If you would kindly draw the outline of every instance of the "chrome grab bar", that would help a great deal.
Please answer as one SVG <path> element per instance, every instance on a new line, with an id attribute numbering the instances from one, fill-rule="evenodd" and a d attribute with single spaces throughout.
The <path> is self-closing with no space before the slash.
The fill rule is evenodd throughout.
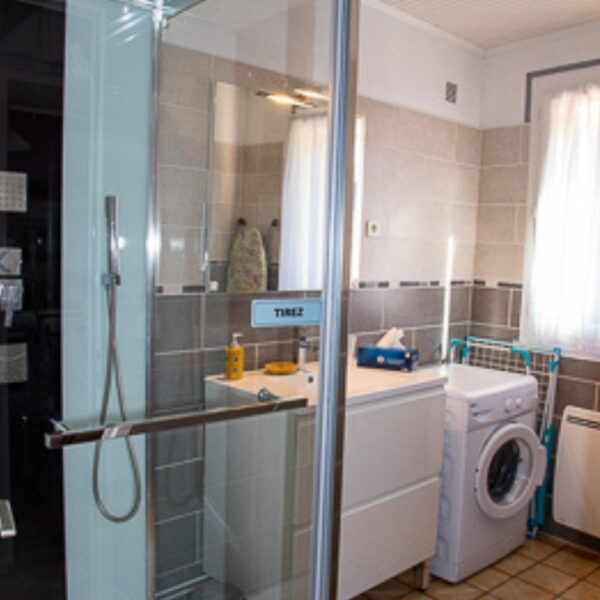
<path id="1" fill-rule="evenodd" d="M 231 420 L 304 408 L 308 405 L 308 399 L 303 397 L 293 397 L 286 399 L 279 399 L 267 402 L 256 402 L 232 407 L 216 408 L 203 411 L 164 415 L 136 421 L 129 421 L 86 429 L 71 430 L 63 423 L 53 421 L 54 432 L 45 434 L 45 444 L 48 449 L 58 449 L 66 447 L 99 441 L 103 441 L 144 434 L 149 434 Z"/>
<path id="2" fill-rule="evenodd" d="M 0 499 L 0 539 L 5 539 L 15 537 L 17 533 L 14 519 L 11 506 L 10 501 L 6 499 Z"/>

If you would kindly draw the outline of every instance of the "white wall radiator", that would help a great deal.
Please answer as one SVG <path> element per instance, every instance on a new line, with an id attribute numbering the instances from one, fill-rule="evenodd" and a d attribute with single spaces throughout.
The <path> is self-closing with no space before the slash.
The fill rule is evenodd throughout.
<path id="1" fill-rule="evenodd" d="M 553 515 L 556 522 L 600 538 L 600 413 L 571 406 L 567 406 L 564 411 L 561 426 L 555 472 L 553 498 Z"/>

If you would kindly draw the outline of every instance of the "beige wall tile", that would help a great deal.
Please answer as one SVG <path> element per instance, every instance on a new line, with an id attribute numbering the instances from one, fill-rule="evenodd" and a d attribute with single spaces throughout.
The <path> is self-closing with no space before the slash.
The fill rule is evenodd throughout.
<path id="1" fill-rule="evenodd" d="M 456 151 L 456 161 L 460 163 L 464 163 L 478 167 L 481 163 L 482 139 L 482 131 L 478 129 L 459 124 L 457 126 Z"/>
<path id="2" fill-rule="evenodd" d="M 501 206 L 496 205 L 488 206 L 483 205 L 479 207 L 477 222 L 477 241 L 488 244 L 493 243 L 510 243 L 515 242 L 515 213 L 516 207 L 511 205 Z"/>
<path id="3" fill-rule="evenodd" d="M 219 172 L 218 171 L 213 173 L 213 190 L 212 203 L 228 203 L 241 202 L 239 179 L 235 174 Z"/>
<path id="4" fill-rule="evenodd" d="M 458 243 L 455 248 L 455 252 L 452 279 L 455 280 L 464 280 L 468 281 L 473 279 L 475 252 L 475 244 Z"/>
<path id="5" fill-rule="evenodd" d="M 494 245 L 496 244 L 484 244 L 478 243 L 476 249 L 474 267 L 474 278 L 483 280 L 492 285 L 498 282 L 522 283 L 523 259 L 523 246 L 516 244 Z"/>
<path id="6" fill-rule="evenodd" d="M 530 125 L 523 125 L 520 129 L 520 162 L 525 163 L 529 163 L 530 139 L 531 129 Z"/>
<path id="7" fill-rule="evenodd" d="M 397 270 L 393 264 L 392 252 L 393 246 L 389 239 L 383 237 L 375 238 L 370 238 L 364 237 L 362 242 L 361 249 L 359 276 L 361 280 L 368 281 L 390 281 Z"/>
<path id="8" fill-rule="evenodd" d="M 526 239 L 527 225 L 527 206 L 515 206 L 515 240 L 516 242 L 524 244 Z"/>
<path id="9" fill-rule="evenodd" d="M 365 156 L 365 168 L 364 195 L 367 203 L 374 194 L 394 204 L 405 196 L 419 196 L 423 159 L 407 151 L 377 146 L 367 146 Z"/>
<path id="10" fill-rule="evenodd" d="M 161 227 L 161 249 L 158 280 L 159 284 L 200 285 L 203 281 L 202 275 L 203 237 L 204 233 L 202 229 L 168 225 Z"/>
<path id="11" fill-rule="evenodd" d="M 480 204 L 525 204 L 527 199 L 527 191 L 528 169 L 526 165 L 485 167 L 481 171 L 480 194 Z"/>
<path id="12" fill-rule="evenodd" d="M 520 159 L 520 127 L 508 127 L 489 129 L 483 131 L 482 151 L 482 165 L 486 166 L 491 165 L 505 165 L 518 163 Z"/>
<path id="13" fill-rule="evenodd" d="M 244 159 L 244 154 L 243 149 L 236 144 L 220 142 L 214 144 L 214 167 L 216 170 L 228 173 L 239 173 L 243 171 Z"/>
<path id="14" fill-rule="evenodd" d="M 454 242 L 474 244 L 476 240 L 477 226 L 477 206 L 468 204 L 451 204 L 447 206 L 448 224 L 448 228 L 445 232 L 446 236 L 454 236 Z"/>
<path id="15" fill-rule="evenodd" d="M 424 159 L 421 188 L 423 197 L 446 201 L 477 204 L 479 187 L 479 170 L 475 167 L 460 165 L 452 162 L 429 159 Z"/>
<path id="16" fill-rule="evenodd" d="M 358 98 L 357 111 L 358 114 L 366 117 L 366 143 L 371 146 L 374 145 L 390 147 L 394 146 L 394 132 L 395 114 L 398 109 L 390 105 L 369 98 L 362 97 Z"/>
<path id="17" fill-rule="evenodd" d="M 454 159 L 455 153 L 457 130 L 457 124 L 431 116 L 406 109 L 400 109 L 396 110 L 394 132 L 395 144 L 399 147 L 421 154 L 448 159 Z"/>
<path id="18" fill-rule="evenodd" d="M 157 184 L 160 224 L 175 224 L 199 227 L 204 225 L 205 204 L 207 200 L 207 171 L 159 165 L 157 173 Z"/>
<path id="19" fill-rule="evenodd" d="M 209 142 L 209 136 L 208 113 L 205 111 L 162 104 L 159 109 L 158 154 L 158 163 L 186 166 L 204 169 L 208 168 Z"/>
<path id="20" fill-rule="evenodd" d="M 208 110 L 210 98 L 210 83 L 211 57 L 202 53 L 170 44 L 161 44 L 159 67 L 159 96 L 160 102 L 198 109 Z"/>

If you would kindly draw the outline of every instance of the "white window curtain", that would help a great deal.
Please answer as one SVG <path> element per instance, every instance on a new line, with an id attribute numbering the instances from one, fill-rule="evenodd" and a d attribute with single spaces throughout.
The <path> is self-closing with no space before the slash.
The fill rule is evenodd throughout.
<path id="1" fill-rule="evenodd" d="M 292 290 L 320 289 L 322 285 L 324 263 L 326 206 L 325 197 L 326 191 L 327 119 L 326 115 L 293 116 L 287 142 L 284 170 L 279 277 L 279 290 Z"/>
<path id="2" fill-rule="evenodd" d="M 600 85 L 587 85 L 546 96 L 538 122 L 533 132 L 539 146 L 537 164 L 532 164 L 530 212 L 524 309 L 521 327 L 521 338 L 528 343 L 561 346 L 572 353 L 588 356 L 600 356 Z"/>
<path id="3" fill-rule="evenodd" d="M 328 124 L 326 115 L 306 115 L 293 116 L 287 142 L 284 171 L 279 274 L 279 290 L 317 290 L 322 288 L 323 278 L 325 246 L 327 145 Z M 351 285 L 358 285 L 358 277 L 360 254 L 365 126 L 365 119 L 361 117 L 356 119 L 352 232 L 352 243 L 350 263 Z"/>

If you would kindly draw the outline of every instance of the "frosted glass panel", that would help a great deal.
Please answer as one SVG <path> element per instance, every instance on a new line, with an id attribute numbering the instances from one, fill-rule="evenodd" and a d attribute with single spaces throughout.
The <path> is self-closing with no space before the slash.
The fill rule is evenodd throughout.
<path id="1" fill-rule="evenodd" d="M 64 343 L 63 349 L 64 419 L 70 424 L 88 425 L 98 423 L 105 375 L 108 321 L 105 289 L 101 275 L 107 271 L 107 251 L 105 195 L 118 196 L 122 282 L 119 288 L 117 326 L 124 395 L 130 419 L 145 415 L 146 305 L 146 225 L 150 184 L 153 20 L 151 12 L 107 0 L 68 0 L 65 79 L 63 264 Z M 122 599 L 140 600 L 146 597 L 146 508 L 143 502 L 135 517 L 124 524 L 114 524 L 103 517 L 96 508 L 92 492 L 93 444 L 65 452 L 65 484 L 68 597 L 79 600 Z M 105 445 L 98 483 L 106 503 L 116 514 L 126 512 L 134 493 L 131 467 L 122 441 Z M 145 443 L 137 438 L 134 443 L 142 478 L 145 482 Z M 113 388 L 108 419 L 119 419 Z"/>

